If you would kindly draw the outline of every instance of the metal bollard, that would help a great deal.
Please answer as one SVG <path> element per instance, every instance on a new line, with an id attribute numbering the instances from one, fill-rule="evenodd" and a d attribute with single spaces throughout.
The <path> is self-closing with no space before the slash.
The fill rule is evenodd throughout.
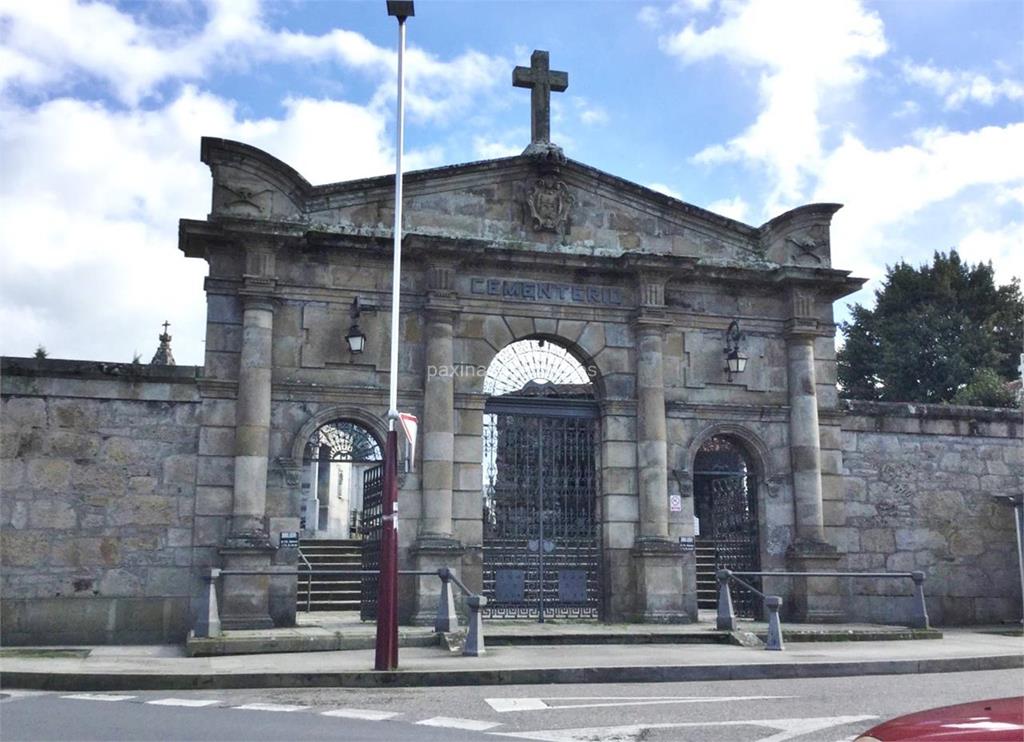
<path id="1" fill-rule="evenodd" d="M 765 649 L 780 651 L 784 650 L 779 613 L 782 602 L 782 598 L 778 596 L 766 596 L 764 602 L 769 614 L 768 621 L 768 629 Z"/>
<path id="2" fill-rule="evenodd" d="M 466 598 L 466 603 L 470 610 L 469 627 L 463 651 L 463 656 L 480 656 L 486 654 L 482 623 L 482 616 L 481 609 L 487 605 L 487 597 L 474 595 Z"/>
<path id="3" fill-rule="evenodd" d="M 716 573 L 719 589 L 717 623 L 717 629 L 732 631 L 736 630 L 736 617 L 734 612 L 729 583 L 731 575 L 731 571 L 727 569 L 721 569 Z"/>
<path id="4" fill-rule="evenodd" d="M 926 606 L 924 591 L 923 586 L 925 579 L 925 573 L 920 571 L 911 572 L 911 578 L 914 584 L 914 604 L 912 617 L 909 624 L 911 628 L 922 629 L 930 629 L 930 624 Z"/>
<path id="5" fill-rule="evenodd" d="M 203 580 L 207 582 L 207 586 L 204 592 L 204 600 L 201 600 L 194 631 L 195 636 L 204 638 L 221 636 L 221 623 L 219 617 L 219 609 L 217 600 L 216 583 L 220 576 L 221 570 L 217 568 L 210 568 L 207 574 L 203 575 Z"/>
<path id="6" fill-rule="evenodd" d="M 436 571 L 442 583 L 434 626 L 435 633 L 450 633 L 458 629 L 458 618 L 455 608 L 450 569 L 443 567 Z"/>

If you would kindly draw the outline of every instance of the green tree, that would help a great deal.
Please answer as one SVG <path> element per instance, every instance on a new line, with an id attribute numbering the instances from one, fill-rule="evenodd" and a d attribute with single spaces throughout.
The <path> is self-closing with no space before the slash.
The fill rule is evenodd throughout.
<path id="1" fill-rule="evenodd" d="M 972 385 L 971 399 L 1001 400 L 991 387 L 1015 379 L 1024 337 L 1022 323 L 1024 308 L 1019 280 L 997 287 L 991 263 L 965 264 L 954 249 L 948 254 L 935 252 L 932 263 L 915 268 L 904 261 L 888 268 L 872 310 L 856 304 L 851 311 L 851 321 L 840 324 L 846 343 L 838 355 L 839 379 L 842 395 L 848 398 L 887 401 L 942 403 L 952 402 L 962 390 Z"/>

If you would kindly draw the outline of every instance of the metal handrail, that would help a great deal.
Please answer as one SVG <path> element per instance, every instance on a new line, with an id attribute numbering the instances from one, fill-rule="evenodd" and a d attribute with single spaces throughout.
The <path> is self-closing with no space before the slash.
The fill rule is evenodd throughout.
<path id="1" fill-rule="evenodd" d="M 912 629 L 930 629 L 923 587 L 925 575 L 923 571 L 903 572 L 848 572 L 810 571 L 806 572 L 784 571 L 734 571 L 727 569 L 721 569 L 715 574 L 719 587 L 718 613 L 716 624 L 718 629 L 732 631 L 736 630 L 737 623 L 730 590 L 730 582 L 734 581 L 763 598 L 769 613 L 768 638 L 765 649 L 783 650 L 781 628 L 778 613 L 782 603 L 782 597 L 774 595 L 767 595 L 740 577 L 839 577 L 911 579 L 914 584 L 914 595 L 913 612 L 909 624 Z"/>
<path id="2" fill-rule="evenodd" d="M 435 633 L 451 633 L 458 629 L 458 618 L 454 605 L 451 583 L 456 584 L 464 594 L 466 604 L 470 611 L 470 622 L 462 653 L 466 656 L 479 656 L 486 653 L 482 625 L 482 611 L 487 603 L 486 597 L 473 593 L 449 567 L 442 567 L 435 570 L 399 570 L 397 574 L 415 576 L 436 576 L 441 580 L 442 586 L 435 621 Z M 253 569 L 230 569 L 210 568 L 202 578 L 208 582 L 208 589 L 204 592 L 205 609 L 201 610 L 193 630 L 196 637 L 215 637 L 221 634 L 216 583 L 222 576 L 250 576 L 267 575 L 281 577 L 298 577 L 304 572 L 297 567 L 293 570 L 277 568 Z M 343 575 L 370 576 L 380 574 L 376 570 L 348 569 L 313 570 L 311 564 L 303 557 L 307 570 L 307 612 L 310 600 L 312 575 Z"/>

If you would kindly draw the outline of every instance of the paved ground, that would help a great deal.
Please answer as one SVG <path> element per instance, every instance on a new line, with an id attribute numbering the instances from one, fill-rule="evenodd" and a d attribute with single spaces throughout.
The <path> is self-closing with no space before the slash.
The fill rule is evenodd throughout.
<path id="1" fill-rule="evenodd" d="M 0 677 L 7 686 L 47 689 L 84 689 L 225 687 L 425 685 L 709 680 L 1000 669 L 1024 666 L 1024 641 L 1020 638 L 949 629 L 942 640 L 791 643 L 783 653 L 739 646 L 675 644 L 530 646 L 506 646 L 490 649 L 485 657 L 469 658 L 434 647 L 402 649 L 398 673 L 372 673 L 373 650 L 184 658 L 181 647 L 94 647 L 84 656 L 60 656 L 46 650 L 4 650 L 0 657 Z"/>
<path id="2" fill-rule="evenodd" d="M 683 683 L 435 688 L 345 689 L 274 689 L 235 691 L 134 692 L 90 694 L 16 692 L 0 702 L 5 742 L 25 740 L 335 740 L 444 741 L 522 739 L 555 742 L 834 742 L 849 739 L 885 718 L 935 706 L 1020 693 L 1024 680 L 1022 670 L 904 676 Z"/>

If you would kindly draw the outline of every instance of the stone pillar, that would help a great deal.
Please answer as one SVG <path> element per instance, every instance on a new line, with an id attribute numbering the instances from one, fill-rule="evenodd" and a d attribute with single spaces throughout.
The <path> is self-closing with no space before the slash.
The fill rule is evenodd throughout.
<path id="1" fill-rule="evenodd" d="M 266 495 L 270 428 L 272 345 L 274 306 L 271 298 L 264 295 L 244 296 L 243 330 L 237 394 L 233 504 L 230 533 L 221 551 L 225 564 L 224 571 L 268 569 L 272 551 L 266 522 Z M 222 626 L 226 629 L 266 628 L 273 625 L 269 612 L 270 575 L 224 575 L 223 579 Z"/>
<path id="2" fill-rule="evenodd" d="M 667 434 L 663 371 L 663 327 L 659 319 L 647 318 L 637 320 L 637 445 L 638 489 L 640 500 L 640 539 L 668 540 L 668 493 Z"/>
<path id="3" fill-rule="evenodd" d="M 684 622 L 692 619 L 685 611 L 682 552 L 679 544 L 669 540 L 667 434 L 663 366 L 663 329 L 670 322 L 656 305 L 662 304 L 663 283 L 648 280 L 641 283 L 641 293 L 647 304 L 654 304 L 655 308 L 642 307 L 635 320 L 637 367 L 637 463 L 640 524 L 638 537 L 632 550 L 639 620 L 647 622 Z"/>
<path id="4" fill-rule="evenodd" d="M 789 442 L 794 494 L 796 534 L 799 540 L 824 543 L 821 473 L 820 439 L 814 363 L 813 336 L 790 333 L 787 339 L 789 398 L 790 407 L 789 424 Z"/>
<path id="5" fill-rule="evenodd" d="M 794 571 L 836 571 L 840 556 L 834 547 L 825 542 L 822 495 L 820 437 L 815 372 L 814 340 L 817 334 L 817 321 L 813 319 L 813 300 L 804 294 L 793 292 L 794 316 L 787 326 L 788 377 L 790 410 L 789 421 L 789 439 L 793 489 L 796 538 L 787 551 L 787 567 Z M 837 578 L 800 578 L 793 581 L 789 619 L 810 622 L 832 622 L 842 620 L 840 589 Z"/>
<path id="6" fill-rule="evenodd" d="M 454 379 L 452 374 L 453 364 L 453 316 L 450 311 L 433 309 L 428 312 L 426 332 L 426 374 L 424 384 L 422 474 L 422 512 L 419 530 L 420 539 L 450 539 L 452 534 L 452 499 L 454 440 Z"/>
<path id="7" fill-rule="evenodd" d="M 463 547 L 453 536 L 453 472 L 455 420 L 454 391 L 453 323 L 457 305 L 452 294 L 453 268 L 448 265 L 434 265 L 428 272 L 429 293 L 426 308 L 426 332 L 424 398 L 421 426 L 422 438 L 421 513 L 417 539 L 412 549 L 417 569 L 434 571 L 442 567 L 453 569 L 460 576 Z M 416 582 L 416 608 L 412 621 L 419 625 L 433 625 L 442 583 L 435 577 L 417 577 Z"/>

